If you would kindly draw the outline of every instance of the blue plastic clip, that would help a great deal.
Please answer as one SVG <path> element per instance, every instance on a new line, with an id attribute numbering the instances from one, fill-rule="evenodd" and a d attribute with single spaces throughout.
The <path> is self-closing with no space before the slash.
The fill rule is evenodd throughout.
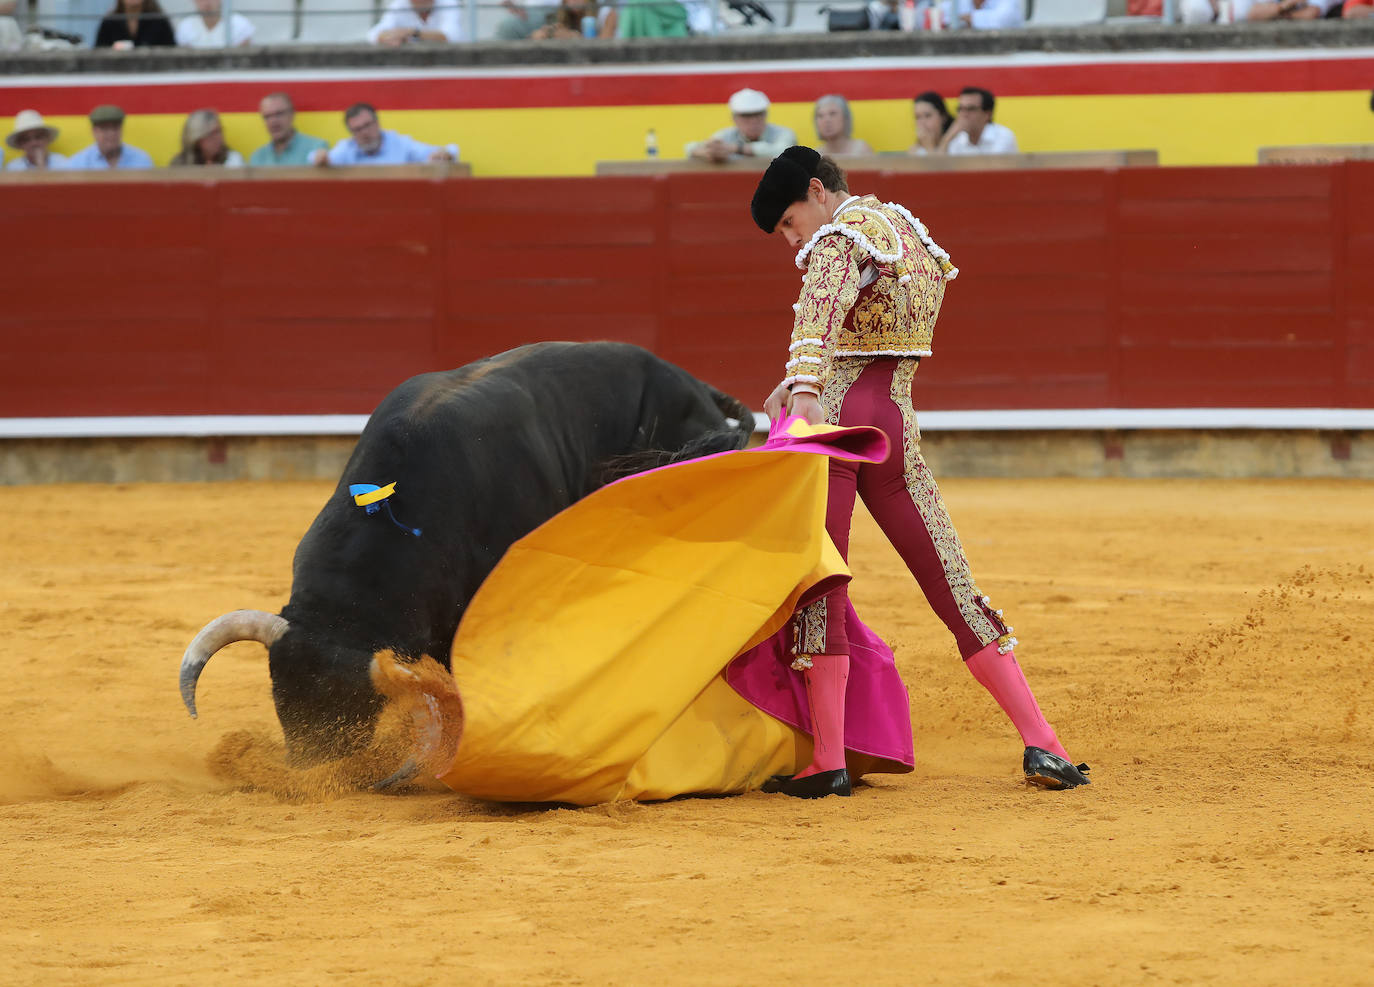
<path id="1" fill-rule="evenodd" d="M 384 507 L 388 516 L 397 527 L 416 537 L 421 535 L 422 529 L 402 524 L 395 516 L 390 504 L 390 497 L 395 493 L 396 483 L 392 482 L 384 487 L 368 483 L 350 484 L 349 492 L 357 505 L 363 507 L 367 515 L 375 514 Z"/>

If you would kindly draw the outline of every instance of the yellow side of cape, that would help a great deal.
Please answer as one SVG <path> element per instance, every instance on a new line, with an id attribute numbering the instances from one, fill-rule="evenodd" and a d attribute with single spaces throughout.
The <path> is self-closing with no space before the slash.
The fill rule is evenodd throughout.
<path id="1" fill-rule="evenodd" d="M 772 635 L 789 619 L 801 594 L 818 582 L 849 578 L 843 562 L 824 533 L 827 463 L 825 456 L 782 451 L 754 451 L 703 460 L 649 473 L 599 490 L 516 543 L 481 587 L 461 622 L 452 651 L 452 672 L 463 701 L 466 722 L 456 758 L 438 777 L 458 792 L 495 800 L 598 803 L 619 799 L 658 799 L 686 793 L 734 793 L 756 788 L 773 773 L 791 773 L 810 756 L 810 738 L 748 705 L 720 675 L 734 656 Z"/>

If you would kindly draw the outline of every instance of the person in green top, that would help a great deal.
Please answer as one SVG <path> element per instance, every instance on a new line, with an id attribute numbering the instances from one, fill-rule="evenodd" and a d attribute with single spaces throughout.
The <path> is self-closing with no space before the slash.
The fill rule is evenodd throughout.
<path id="1" fill-rule="evenodd" d="M 294 105 L 287 93 L 279 92 L 266 95 L 260 103 L 260 113 L 271 141 L 253 152 L 248 163 L 251 167 L 274 166 L 310 166 L 313 152 L 328 148 L 328 142 L 322 139 L 297 132 L 294 125 Z"/>

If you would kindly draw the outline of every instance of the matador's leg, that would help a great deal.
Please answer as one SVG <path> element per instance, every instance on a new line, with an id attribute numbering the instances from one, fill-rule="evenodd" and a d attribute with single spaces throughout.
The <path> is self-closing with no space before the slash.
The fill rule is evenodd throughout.
<path id="1" fill-rule="evenodd" d="M 813 754 L 811 763 L 789 778 L 776 778 L 771 789 L 799 797 L 819 797 L 832 794 L 850 795 L 850 781 L 845 763 L 844 724 L 849 665 L 849 646 L 845 624 L 848 602 L 847 585 L 843 585 L 798 611 L 793 622 L 794 667 L 804 675 L 812 728 Z M 829 466 L 826 530 L 842 557 L 847 560 L 853 506 L 856 494 L 859 465 L 832 459 Z M 833 421 L 844 398 L 846 375 L 841 371 L 836 382 L 827 387 L 823 403 L 829 420 Z"/>
<path id="2" fill-rule="evenodd" d="M 910 394 L 918 361 L 905 359 L 878 363 L 851 388 L 844 414 L 882 426 L 894 446 L 887 463 L 861 471 L 857 491 L 918 582 L 931 606 L 954 635 L 961 655 L 977 681 L 986 688 L 1016 727 L 1027 750 L 1022 762 L 1028 778 L 1047 787 L 1073 787 L 1089 780 L 1075 767 L 1039 707 L 1016 660 L 1012 630 L 975 585 L 966 556 L 934 480 L 919 450 L 920 435 Z"/>

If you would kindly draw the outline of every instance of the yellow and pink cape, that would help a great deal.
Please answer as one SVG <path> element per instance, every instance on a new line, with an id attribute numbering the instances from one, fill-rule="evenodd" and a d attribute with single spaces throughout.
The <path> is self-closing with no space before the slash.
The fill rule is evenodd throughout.
<path id="1" fill-rule="evenodd" d="M 514 544 L 473 598 L 454 639 L 451 670 L 463 712 L 462 736 L 452 761 L 438 769 L 438 778 L 458 792 L 486 799 L 591 804 L 623 799 L 663 799 L 686 793 L 736 794 L 759 787 L 771 774 L 792 772 L 810 759 L 809 725 L 799 675 L 786 668 L 786 627 L 796 606 L 849 575 L 824 530 L 828 457 L 878 461 L 886 455 L 886 438 L 875 429 L 814 426 L 792 418 L 757 449 L 699 459 L 627 478 L 591 494 Z M 911 771 L 911 733 L 905 693 L 886 647 L 863 627 L 856 650 L 850 715 L 860 719 L 845 737 L 853 770 Z"/>

